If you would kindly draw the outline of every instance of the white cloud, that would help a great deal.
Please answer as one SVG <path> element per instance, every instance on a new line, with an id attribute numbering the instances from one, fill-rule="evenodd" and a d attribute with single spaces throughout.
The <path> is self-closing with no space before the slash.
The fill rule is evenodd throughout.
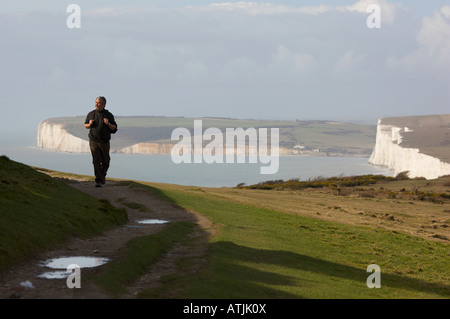
<path id="1" fill-rule="evenodd" d="M 303 7 L 298 8 L 290 6 L 271 3 L 243 2 L 223 2 L 221 3 L 214 3 L 207 6 L 195 6 L 197 7 L 190 6 L 189 8 L 197 10 L 208 11 L 218 11 L 239 12 L 251 15 L 271 15 L 289 13 L 298 13 L 315 15 L 323 13 L 329 11 L 334 8 L 330 6 L 321 5 L 317 6 Z"/>
<path id="2" fill-rule="evenodd" d="M 116 17 L 127 14 L 137 14 L 141 12 L 142 10 L 137 8 L 127 7 L 102 7 L 94 8 L 86 10 L 83 9 L 84 7 L 81 8 L 81 12 L 83 16 L 99 18 L 102 17 Z"/>
<path id="3" fill-rule="evenodd" d="M 183 67 L 181 71 L 176 75 L 176 79 L 184 83 L 196 84 L 199 80 L 200 81 L 207 79 L 208 74 L 208 70 L 207 68 L 203 63 L 199 62 L 187 62 Z"/>
<path id="4" fill-rule="evenodd" d="M 416 38 L 417 42 L 417 47 L 405 56 L 401 57 L 391 57 L 387 58 L 387 66 L 392 69 L 396 70 L 401 69 L 409 75 L 414 77 L 423 76 L 438 78 L 443 78 L 450 79 L 450 6 L 444 6 L 441 10 L 435 11 L 431 17 L 426 17 L 422 19 L 422 24 Z"/>
<path id="5" fill-rule="evenodd" d="M 229 2 L 213 3 L 207 6 L 190 6 L 189 9 L 212 12 L 216 11 L 237 12 L 252 15 L 276 15 L 289 13 L 294 14 L 305 14 L 314 16 L 329 12 L 355 12 L 367 15 L 367 10 L 370 5 L 376 4 L 380 6 L 383 22 L 389 24 L 393 23 L 399 10 L 403 10 L 404 9 L 402 5 L 397 3 L 391 3 L 386 0 L 361 0 L 352 5 L 340 6 L 321 5 L 296 7 L 282 4 L 253 2 Z"/>
<path id="6" fill-rule="evenodd" d="M 363 14 L 367 14 L 367 8 L 371 5 L 375 4 L 379 6 L 381 11 L 381 17 L 382 23 L 391 24 L 394 22 L 395 18 L 399 11 L 404 9 L 402 5 L 397 3 L 390 3 L 386 0 L 361 0 L 353 5 L 342 7 L 344 8 L 338 8 L 338 10 L 341 10 L 361 13 Z"/>
<path id="7" fill-rule="evenodd" d="M 288 72 L 297 71 L 307 71 L 314 67 L 316 63 L 316 58 L 311 54 L 298 52 L 294 52 L 283 45 L 278 45 L 275 53 L 273 56 L 271 64 L 269 65 L 269 69 Z"/>
<path id="8" fill-rule="evenodd" d="M 430 56 L 437 56 L 441 62 L 450 62 L 450 6 L 444 6 L 440 11 L 434 12 L 433 16 L 423 18 L 422 27 L 417 38 L 419 44 L 426 48 Z"/>
<path id="9" fill-rule="evenodd" d="M 307 54 L 296 54 L 294 58 L 294 65 L 297 70 L 306 70 L 315 65 L 316 61 L 315 57 L 313 55 Z"/>
<path id="10" fill-rule="evenodd" d="M 247 57 L 243 56 L 244 57 L 239 57 L 228 62 L 222 67 L 221 75 L 225 81 L 237 84 L 237 83 L 250 84 L 254 83 L 259 79 L 260 69 L 255 61 Z"/>
<path id="11" fill-rule="evenodd" d="M 450 62 L 450 6 L 446 6 L 423 20 L 414 19 L 402 6 L 383 0 L 356 0 L 352 6 L 328 6 L 324 5 L 297 7 L 278 3 L 227 2 L 210 5 L 159 9 L 147 7 L 137 12 L 130 8 L 112 7 L 82 10 L 82 29 L 67 30 L 65 7 L 57 14 L 24 13 L 20 16 L 3 14 L 0 20 L 0 49 L 2 53 L 0 81 L 3 88 L 0 98 L 0 105 L 14 105 L 16 98 L 8 92 L 28 92 L 23 99 L 27 105 L 44 105 L 49 108 L 34 108 L 36 118 L 68 115 L 63 112 L 84 113 L 84 100 L 92 95 L 109 95 L 117 108 L 116 114 L 136 114 L 201 115 L 206 108 L 211 116 L 251 117 L 256 113 L 272 118 L 358 117 L 389 115 L 397 107 L 400 112 L 441 112 L 450 98 L 448 93 Z M 367 6 L 374 3 L 380 4 L 382 27 L 378 30 L 366 28 Z M 56 93 L 59 100 L 73 96 L 72 106 L 63 110 L 54 97 Z M 366 97 L 376 90 L 379 96 L 371 101 Z M 196 101 L 187 106 L 185 101 Z"/>
<path id="12" fill-rule="evenodd" d="M 335 65 L 334 70 L 337 72 L 345 71 L 350 69 L 354 71 L 356 69 L 361 66 L 361 65 L 364 60 L 365 56 L 363 55 L 355 56 L 355 54 L 351 51 L 347 51 L 338 61 Z"/>

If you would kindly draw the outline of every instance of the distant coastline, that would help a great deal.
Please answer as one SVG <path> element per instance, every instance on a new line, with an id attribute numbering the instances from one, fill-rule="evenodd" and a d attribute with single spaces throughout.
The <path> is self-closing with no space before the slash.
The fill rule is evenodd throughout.
<path id="1" fill-rule="evenodd" d="M 380 119 L 376 127 L 330 121 L 268 121 L 209 118 L 204 119 L 206 126 L 219 127 L 280 127 L 280 135 L 279 156 L 288 157 L 334 157 L 367 158 L 369 164 L 386 167 L 396 173 L 408 172 L 410 178 L 419 177 L 431 179 L 450 174 L 450 115 L 435 115 L 387 118 Z M 111 152 L 119 154 L 156 155 L 170 155 L 173 147 L 177 143 L 169 138 L 174 128 L 182 126 L 192 129 L 193 119 L 181 117 L 119 117 L 119 133 L 113 137 Z M 82 117 L 52 118 L 39 123 L 36 146 L 41 149 L 57 152 L 90 153 L 86 129 L 81 127 Z M 248 156 L 248 147 L 245 152 Z"/>
<path id="2" fill-rule="evenodd" d="M 331 156 L 369 158 L 375 142 L 376 132 L 376 126 L 330 121 L 278 121 L 244 120 L 216 118 L 204 118 L 205 127 L 231 128 L 266 127 L 276 127 L 280 129 L 280 139 L 279 152 L 280 156 Z M 117 117 L 119 124 L 119 132 L 113 136 L 111 153 L 140 154 L 153 154 L 166 155 L 170 154 L 173 146 L 177 142 L 170 139 L 171 133 L 176 127 L 185 127 L 192 130 L 193 119 L 186 118 L 158 117 Z M 81 127 L 83 117 L 68 117 L 47 119 L 39 124 L 37 135 L 37 146 L 43 149 L 53 151 L 79 153 L 89 153 L 86 129 Z"/>

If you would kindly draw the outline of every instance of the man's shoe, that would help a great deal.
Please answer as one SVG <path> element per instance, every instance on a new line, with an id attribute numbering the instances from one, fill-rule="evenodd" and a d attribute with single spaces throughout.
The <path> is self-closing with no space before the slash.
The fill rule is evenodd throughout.
<path id="1" fill-rule="evenodd" d="M 94 186 L 97 187 L 101 187 L 101 184 L 98 183 Z"/>

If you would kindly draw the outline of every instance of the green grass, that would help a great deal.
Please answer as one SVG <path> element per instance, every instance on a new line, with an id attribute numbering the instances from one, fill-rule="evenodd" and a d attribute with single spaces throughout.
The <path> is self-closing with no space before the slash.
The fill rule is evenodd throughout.
<path id="1" fill-rule="evenodd" d="M 238 185 L 237 188 L 252 189 L 263 189 L 267 190 L 276 189 L 283 189 L 296 190 L 310 188 L 339 187 L 346 187 L 365 186 L 375 184 L 379 181 L 389 182 L 390 181 L 396 181 L 397 178 L 380 175 L 362 175 L 358 176 L 333 177 L 327 178 L 320 177 L 306 181 L 302 181 L 298 179 L 291 179 L 286 181 L 282 180 L 271 180 L 248 186 L 242 185 Z"/>
<path id="2" fill-rule="evenodd" d="M 122 199 L 117 200 L 124 206 L 129 208 L 137 210 L 143 212 L 150 212 L 151 210 L 146 206 L 142 204 L 134 202 L 129 202 Z"/>
<path id="3" fill-rule="evenodd" d="M 185 243 L 188 239 L 188 235 L 196 224 L 185 222 L 169 223 L 163 230 L 155 234 L 135 238 L 129 241 L 126 246 L 122 250 L 122 257 L 106 265 L 101 273 L 89 277 L 86 279 L 100 285 L 109 294 L 114 297 L 118 297 L 122 294 L 127 292 L 126 286 L 134 282 L 147 271 L 151 264 L 155 262 L 172 248 L 175 243 Z"/>
<path id="4" fill-rule="evenodd" d="M 179 297 L 184 298 L 450 298 L 448 245 L 396 232 L 373 228 L 340 224 L 315 219 L 228 201 L 216 195 L 202 194 L 161 186 L 152 190 L 163 198 L 188 209 L 194 210 L 209 218 L 214 224 L 220 226 L 219 234 L 212 238 L 207 253 L 209 265 L 196 276 L 186 278 L 172 277 L 167 283 L 167 289 L 177 286 L 182 290 Z M 369 274 L 365 271 L 370 264 L 378 264 L 381 268 L 381 289 L 370 289 L 365 285 Z M 152 297 L 150 291 L 141 296 Z"/>
<path id="5" fill-rule="evenodd" d="M 73 236 L 87 237 L 94 235 L 126 222 L 127 218 L 125 210 L 114 208 L 108 201 L 96 199 L 25 165 L 13 161 L 4 156 L 0 156 L 0 271 L 4 271 L 16 263 L 24 261 L 37 253 L 51 248 L 66 241 Z"/>
<path id="6" fill-rule="evenodd" d="M 124 185 L 148 188 L 161 198 L 207 217 L 218 231 L 209 241 L 206 254 L 207 261 L 196 274 L 188 276 L 174 274 L 161 278 L 161 286 L 141 292 L 139 298 L 158 298 L 165 296 L 180 298 L 235 298 L 239 299 L 288 298 L 450 298 L 450 265 L 448 244 L 408 235 L 397 231 L 378 228 L 374 226 L 359 226 L 327 221 L 282 211 L 281 205 L 268 208 L 259 205 L 251 196 L 234 199 L 213 189 L 185 187 L 175 185 L 139 183 L 124 181 Z M 48 250 L 74 236 L 89 236 L 126 222 L 125 210 L 113 208 L 108 202 L 95 199 L 25 165 L 0 157 L 0 270 L 5 270 L 43 250 Z M 137 279 L 155 262 L 178 242 L 188 246 L 193 243 L 189 237 L 195 225 L 188 223 L 169 223 L 159 233 L 133 239 L 124 248 L 119 259 L 106 265 L 101 271 L 88 279 L 100 285 L 114 297 L 126 292 L 126 286 Z M 371 263 L 381 266 L 381 289 L 370 289 L 366 287 L 367 268 Z M 192 258 L 178 260 L 180 269 L 197 261 Z M 323 194 L 323 200 L 338 204 L 337 196 L 327 197 Z M 249 195 L 250 190 L 235 190 L 231 192 Z M 283 193 L 284 201 L 291 202 Z M 404 181 L 418 183 L 423 181 Z"/>

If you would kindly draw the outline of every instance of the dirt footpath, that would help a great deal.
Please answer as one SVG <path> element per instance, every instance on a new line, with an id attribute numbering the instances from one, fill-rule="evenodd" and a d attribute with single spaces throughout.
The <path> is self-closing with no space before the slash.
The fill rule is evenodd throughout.
<path id="1" fill-rule="evenodd" d="M 175 261 L 180 257 L 196 257 L 197 262 L 190 268 L 182 271 L 188 273 L 196 272 L 202 265 L 204 253 L 208 238 L 209 221 L 205 218 L 196 214 L 186 211 L 172 204 L 160 200 L 152 194 L 150 190 L 135 188 L 116 182 L 109 182 L 101 188 L 95 188 L 92 182 L 78 181 L 72 181 L 69 185 L 100 199 L 106 199 L 112 204 L 117 207 L 125 208 L 128 213 L 129 221 L 126 225 L 118 227 L 100 236 L 84 239 L 75 238 L 59 248 L 45 253 L 29 261 L 25 264 L 15 267 L 3 275 L 0 279 L 0 298 L 4 299 L 9 298 L 40 299 L 99 298 L 110 298 L 97 287 L 83 282 L 83 274 L 95 273 L 103 266 L 81 269 L 81 288 L 68 288 L 66 279 L 47 279 L 37 277 L 42 273 L 53 270 L 42 266 L 42 262 L 52 258 L 76 256 L 83 256 L 116 259 L 119 251 L 131 238 L 152 234 L 161 230 L 166 224 L 139 224 L 138 220 L 149 219 L 161 219 L 169 222 L 186 221 L 197 223 L 200 227 L 190 236 L 197 239 L 195 249 L 176 245 L 172 251 L 155 264 L 132 286 L 128 287 L 129 293 L 119 298 L 135 298 L 139 291 L 157 286 L 160 276 L 177 272 Z M 148 208 L 144 211 L 123 206 L 126 202 L 139 204 Z"/>

